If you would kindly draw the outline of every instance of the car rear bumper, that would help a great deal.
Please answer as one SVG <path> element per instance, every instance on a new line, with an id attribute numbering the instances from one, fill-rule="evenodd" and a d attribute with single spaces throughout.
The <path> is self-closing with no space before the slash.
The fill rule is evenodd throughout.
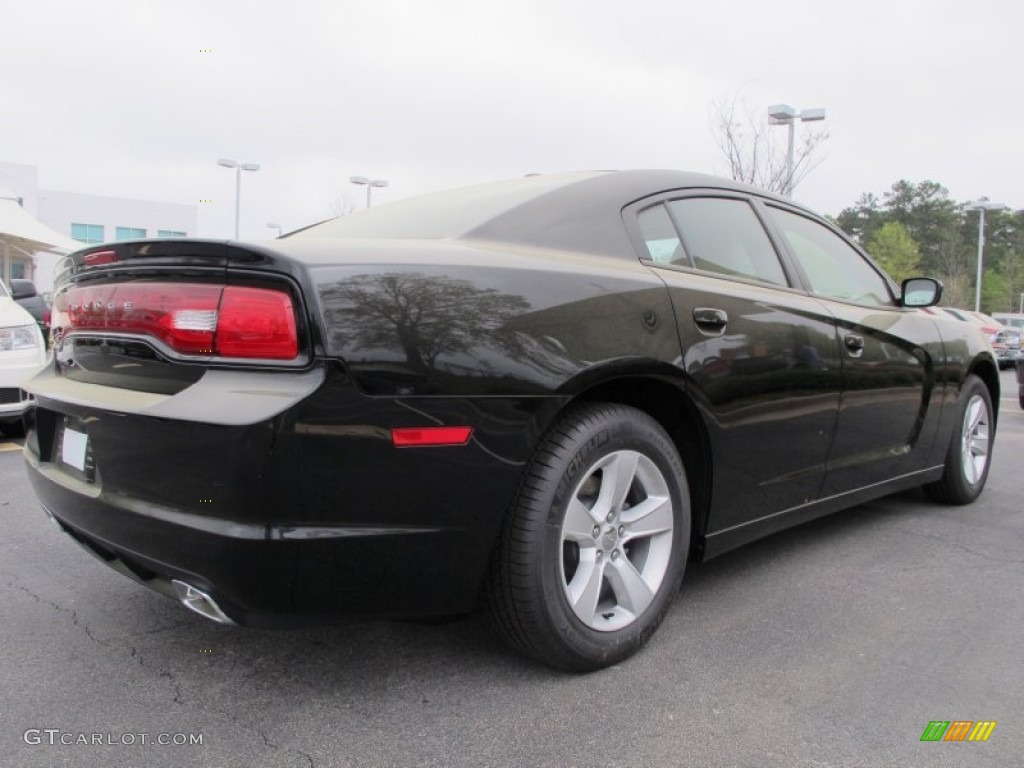
<path id="1" fill-rule="evenodd" d="M 66 532 L 113 568 L 165 594 L 175 596 L 174 580 L 206 593 L 232 623 L 254 626 L 299 625 L 352 617 L 410 617 L 460 613 L 473 609 L 492 546 L 529 454 L 530 416 L 544 399 L 418 400 L 414 409 L 403 401 L 362 396 L 341 373 L 329 377 L 313 394 L 254 424 L 216 424 L 162 417 L 175 403 L 162 401 L 160 418 L 147 415 L 145 403 L 131 412 L 77 404 L 43 391 L 27 414 L 26 458 L 31 482 L 43 506 Z M 389 438 L 392 425 L 423 426 L 424 413 L 429 421 L 472 424 L 475 435 L 468 445 L 439 448 L 396 449 Z M 64 434 L 69 430 L 89 438 L 80 470 L 64 461 Z M 182 397 L 191 417 L 198 417 L 197 404 Z M 75 390 L 95 396 L 93 384 Z"/>
<path id="2" fill-rule="evenodd" d="M 364 617 L 402 617 L 455 613 L 471 610 L 476 599 L 476 583 L 465 567 L 472 545 L 461 532 L 425 528 L 415 531 L 349 529 L 318 538 L 316 532 L 280 526 L 209 525 L 208 521 L 162 520 L 168 511 L 144 511 L 122 499 L 88 498 L 54 479 L 54 473 L 35 464 L 29 473 L 45 512 L 80 545 L 111 568 L 163 594 L 180 599 L 172 582 L 181 582 L 207 593 L 232 623 L 258 627 L 293 626 Z"/>

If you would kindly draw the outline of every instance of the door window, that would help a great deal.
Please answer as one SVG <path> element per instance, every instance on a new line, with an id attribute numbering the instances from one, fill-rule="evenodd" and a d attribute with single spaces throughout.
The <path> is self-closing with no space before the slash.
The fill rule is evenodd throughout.
<path id="1" fill-rule="evenodd" d="M 820 296 L 874 306 L 893 306 L 894 302 L 885 279 L 860 253 L 825 226 L 806 217 L 779 208 L 769 207 L 770 213 L 806 276 L 811 290 Z"/>
<path id="2" fill-rule="evenodd" d="M 777 255 L 759 219 L 746 201 L 723 198 L 688 198 L 668 202 L 668 208 L 682 235 L 683 245 L 696 268 L 735 277 L 747 278 L 778 285 L 787 285 L 787 279 Z"/>
<path id="3" fill-rule="evenodd" d="M 765 230 L 750 205 L 744 200 L 708 197 L 695 197 L 676 200 L 641 211 L 638 223 L 651 259 L 657 262 L 689 267 L 724 275 L 780 285 L 788 285 L 786 275 Z"/>

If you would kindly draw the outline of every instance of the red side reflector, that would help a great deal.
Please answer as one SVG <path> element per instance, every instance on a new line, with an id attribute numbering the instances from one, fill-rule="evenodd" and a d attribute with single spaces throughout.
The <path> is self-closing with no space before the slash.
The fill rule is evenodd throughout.
<path id="1" fill-rule="evenodd" d="M 452 427 L 398 428 L 392 429 L 392 439 L 395 447 L 430 447 L 460 445 L 465 445 L 469 440 L 472 433 L 472 427 L 466 426 Z"/>

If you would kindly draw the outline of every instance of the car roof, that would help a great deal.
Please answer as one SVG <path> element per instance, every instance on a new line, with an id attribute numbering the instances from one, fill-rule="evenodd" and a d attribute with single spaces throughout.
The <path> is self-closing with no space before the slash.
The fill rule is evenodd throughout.
<path id="1" fill-rule="evenodd" d="M 667 190 L 700 188 L 753 194 L 780 201 L 784 200 L 749 185 L 710 175 L 670 170 L 631 170 L 627 171 L 598 171 L 537 175 L 445 191 L 401 200 L 330 220 L 288 235 L 284 239 L 304 240 L 346 238 L 431 239 L 461 238 L 527 244 L 540 247 L 633 257 L 633 250 L 620 220 L 623 206 Z"/>

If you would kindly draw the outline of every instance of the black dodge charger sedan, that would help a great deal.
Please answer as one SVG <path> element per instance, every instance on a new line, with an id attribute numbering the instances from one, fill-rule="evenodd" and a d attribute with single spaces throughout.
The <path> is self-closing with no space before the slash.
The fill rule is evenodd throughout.
<path id="1" fill-rule="evenodd" d="M 672 171 L 623 171 L 536 176 L 409 199 L 323 223 L 266 244 L 197 240 L 135 241 L 88 247 L 68 256 L 59 269 L 54 308 L 55 361 L 27 385 L 37 403 L 26 413 L 28 473 L 42 504 L 63 530 L 109 565 L 217 621 L 264 627 L 355 617 L 416 618 L 460 614 L 484 602 L 500 634 L 515 648 L 557 668 L 585 671 L 616 663 L 636 651 L 652 635 L 675 595 L 688 559 L 703 560 L 770 533 L 907 487 L 920 486 L 937 502 L 973 502 L 985 485 L 996 423 L 998 365 L 977 327 L 920 311 L 940 300 L 941 285 L 925 277 L 895 285 L 860 249 L 826 221 L 789 201 L 719 178 Z"/>

